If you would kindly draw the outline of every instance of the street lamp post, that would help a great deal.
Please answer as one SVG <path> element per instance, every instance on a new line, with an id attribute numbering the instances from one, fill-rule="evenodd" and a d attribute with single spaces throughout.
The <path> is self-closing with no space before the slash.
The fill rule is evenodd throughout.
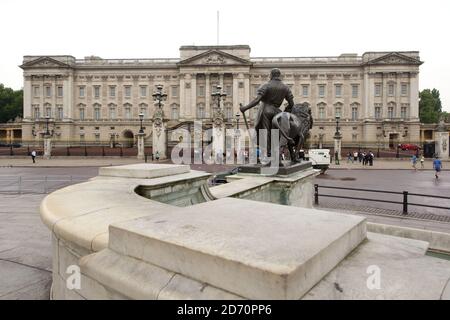
<path id="1" fill-rule="evenodd" d="M 48 136 L 50 135 L 49 128 L 49 122 L 50 116 L 48 115 L 45 116 L 46 122 L 46 135 Z"/>
<path id="2" fill-rule="evenodd" d="M 162 92 L 163 88 L 163 85 L 157 85 L 156 87 L 157 91 L 156 92 L 152 94 L 154 101 L 158 101 L 158 106 L 160 110 L 161 108 L 161 101 L 165 101 L 167 98 L 167 94 Z"/>
<path id="3" fill-rule="evenodd" d="M 217 99 L 218 109 L 218 110 L 222 109 L 220 107 L 220 103 L 223 97 L 224 99 L 227 95 L 226 93 L 222 91 L 222 87 L 219 85 L 216 86 L 217 90 L 217 91 L 212 93 L 211 95 L 212 97 Z"/>
<path id="4" fill-rule="evenodd" d="M 239 131 L 239 123 L 240 113 L 236 113 L 235 118 L 236 116 L 236 121 L 237 131 Z"/>
<path id="5" fill-rule="evenodd" d="M 139 115 L 140 124 L 140 128 L 139 133 L 142 134 L 144 133 L 143 126 L 144 113 L 143 115 L 142 111 Z"/>
<path id="6" fill-rule="evenodd" d="M 335 118 L 336 120 L 336 131 L 334 137 L 334 141 L 335 159 L 335 164 L 339 165 L 341 163 L 339 163 L 341 151 L 341 140 L 342 136 L 339 130 L 340 130 L 339 124 L 340 116 L 338 115 L 337 114 Z"/>

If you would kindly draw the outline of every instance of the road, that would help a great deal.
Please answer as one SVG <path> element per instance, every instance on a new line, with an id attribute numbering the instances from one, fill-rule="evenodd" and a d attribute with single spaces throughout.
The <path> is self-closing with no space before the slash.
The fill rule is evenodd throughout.
<path id="1" fill-rule="evenodd" d="M 430 170 L 350 170 L 334 170 L 330 169 L 326 174 L 318 176 L 314 181 L 321 186 L 335 186 L 362 189 L 367 189 L 402 192 L 407 191 L 411 193 L 415 193 L 444 196 L 450 197 L 450 171 L 444 171 L 440 173 L 440 177 L 437 181 L 434 176 L 434 171 Z M 403 195 L 384 194 L 380 193 L 328 189 L 319 187 L 319 194 L 326 194 L 379 199 L 394 201 L 402 201 Z M 344 199 L 319 197 L 319 202 L 325 201 L 330 203 L 372 207 L 397 210 L 402 211 L 402 205 L 396 204 Z M 408 196 L 408 201 L 415 203 L 432 205 L 450 207 L 450 200 L 412 196 Z M 409 211 L 431 214 L 436 214 L 450 216 L 450 210 L 445 210 L 414 206 L 409 206 Z"/>

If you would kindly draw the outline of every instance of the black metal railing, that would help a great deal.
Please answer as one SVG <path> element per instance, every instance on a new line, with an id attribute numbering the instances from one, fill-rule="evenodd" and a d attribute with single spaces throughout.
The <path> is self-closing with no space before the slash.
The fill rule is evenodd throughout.
<path id="1" fill-rule="evenodd" d="M 413 196 L 435 198 L 441 199 L 450 200 L 450 197 L 431 195 L 415 193 L 411 193 L 407 191 L 390 191 L 369 189 L 353 188 L 344 187 L 328 186 L 320 186 L 316 183 L 314 186 L 314 199 L 315 205 L 319 205 L 319 196 L 324 197 L 338 198 L 343 199 L 356 200 L 377 202 L 386 203 L 398 204 L 402 205 L 403 209 L 403 214 L 408 214 L 408 206 L 416 206 L 434 208 L 439 209 L 450 210 L 450 207 L 439 206 L 428 204 L 414 203 L 408 201 L 409 196 Z M 378 199 L 369 198 L 361 197 L 355 197 L 339 195 L 323 194 L 319 194 L 319 187 L 322 188 L 342 190 L 356 191 L 361 192 L 368 192 L 401 195 L 402 197 L 402 201 L 398 201 Z"/>

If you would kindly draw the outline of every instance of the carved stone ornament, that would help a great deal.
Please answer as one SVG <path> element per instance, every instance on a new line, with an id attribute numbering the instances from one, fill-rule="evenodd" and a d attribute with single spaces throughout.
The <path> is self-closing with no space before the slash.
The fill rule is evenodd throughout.
<path id="1" fill-rule="evenodd" d="M 446 152 L 447 150 L 447 138 L 444 137 L 442 140 L 442 151 Z"/>
<path id="2" fill-rule="evenodd" d="M 222 110 L 217 108 L 215 108 L 213 115 L 213 126 L 216 127 L 220 127 L 223 125 L 224 121 L 224 114 Z"/>
<path id="3" fill-rule="evenodd" d="M 159 137 L 161 135 L 163 128 L 163 123 L 164 113 L 162 109 L 157 108 L 153 116 L 153 122 L 154 130 L 156 131 L 156 135 Z"/>
<path id="4" fill-rule="evenodd" d="M 447 130 L 446 131 L 446 126 L 444 122 L 444 119 L 440 119 L 440 121 L 436 129 L 437 132 L 446 132 Z"/>
<path id="5" fill-rule="evenodd" d="M 204 63 L 207 64 L 225 64 L 226 62 L 226 60 L 221 56 L 217 54 L 211 54 L 204 59 Z"/>

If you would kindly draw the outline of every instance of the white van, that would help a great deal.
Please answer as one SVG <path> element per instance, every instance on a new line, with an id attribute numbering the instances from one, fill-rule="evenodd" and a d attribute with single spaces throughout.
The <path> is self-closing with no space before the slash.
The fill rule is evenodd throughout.
<path id="1" fill-rule="evenodd" d="M 320 169 L 322 174 L 329 168 L 331 162 L 330 153 L 330 149 L 309 149 L 307 155 L 305 155 L 306 159 L 312 162 L 312 166 L 316 169 Z"/>

